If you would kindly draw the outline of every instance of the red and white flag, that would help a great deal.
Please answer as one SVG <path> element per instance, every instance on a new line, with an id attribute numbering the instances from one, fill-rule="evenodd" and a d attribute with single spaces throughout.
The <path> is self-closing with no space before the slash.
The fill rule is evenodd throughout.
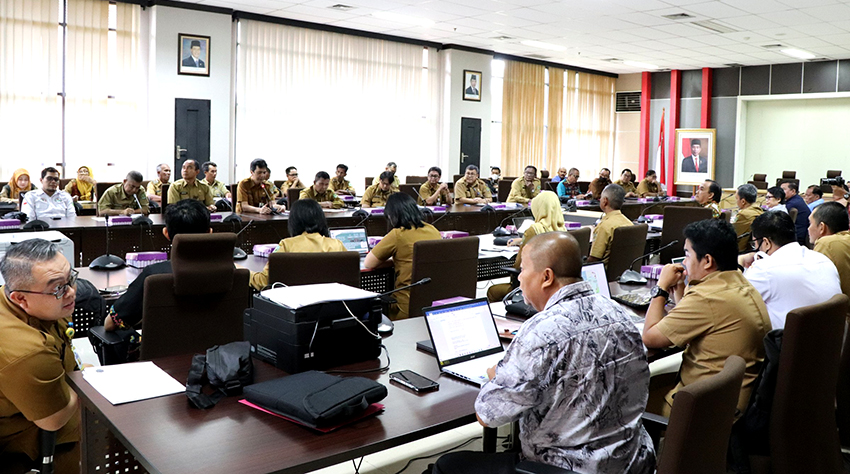
<path id="1" fill-rule="evenodd" d="M 655 165 L 660 183 L 666 184 L 665 161 L 664 142 L 665 144 L 665 115 L 666 109 L 662 109 L 662 114 L 660 128 L 659 141 L 657 147 Z"/>

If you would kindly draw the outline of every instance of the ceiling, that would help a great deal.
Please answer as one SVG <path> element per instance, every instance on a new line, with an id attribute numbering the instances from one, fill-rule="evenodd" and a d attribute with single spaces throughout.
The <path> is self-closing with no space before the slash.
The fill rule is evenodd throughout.
<path id="1" fill-rule="evenodd" d="M 850 59 L 850 0 L 739 0 L 735 1 L 671 0 L 305 0 L 183 0 L 192 3 L 230 8 L 235 10 L 448 44 L 456 44 L 621 74 L 644 71 L 646 67 L 623 64 L 622 59 L 656 65 L 662 69 L 682 69 L 801 62 L 780 52 L 781 48 L 796 48 L 810 52 L 820 59 Z M 374 12 L 388 12 L 434 22 L 428 27 L 374 17 Z M 523 40 L 539 41 L 566 49 L 557 51 L 521 44 Z M 692 24 L 707 20 L 727 33 L 714 32 Z M 346 11 L 328 8 L 338 4 L 355 7 Z M 688 14 L 684 19 L 668 19 L 665 15 Z"/>

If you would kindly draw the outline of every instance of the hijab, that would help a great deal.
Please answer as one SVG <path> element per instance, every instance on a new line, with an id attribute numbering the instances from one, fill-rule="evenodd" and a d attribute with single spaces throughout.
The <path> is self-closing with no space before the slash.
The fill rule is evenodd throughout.
<path id="1" fill-rule="evenodd" d="M 32 187 L 32 179 L 30 175 L 27 170 L 21 168 L 14 171 L 12 178 L 8 184 L 10 188 L 10 199 L 18 199 L 20 191 L 29 191 Z M 30 179 L 30 185 L 29 189 L 23 190 L 18 188 L 17 185 L 18 177 L 25 175 Z"/>
<path id="2" fill-rule="evenodd" d="M 79 193 L 81 198 L 90 197 L 92 192 L 93 184 L 91 183 L 85 182 L 75 178 L 75 184 Z M 94 181 L 93 173 L 92 169 L 87 166 L 80 166 L 77 170 L 84 168 L 89 171 L 89 177 Z"/>
<path id="3" fill-rule="evenodd" d="M 563 214 L 558 196 L 553 191 L 543 191 L 531 201 L 531 210 L 536 222 L 532 226 L 537 235 L 548 232 L 555 231 L 566 231 Z"/>

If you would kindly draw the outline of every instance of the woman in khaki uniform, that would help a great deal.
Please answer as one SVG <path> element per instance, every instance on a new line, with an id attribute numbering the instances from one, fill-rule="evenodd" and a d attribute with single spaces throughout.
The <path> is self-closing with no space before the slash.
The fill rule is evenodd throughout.
<path id="1" fill-rule="evenodd" d="M 412 277 L 413 247 L 416 242 L 426 240 L 437 240 L 442 238 L 438 230 L 431 225 L 423 222 L 421 214 L 413 198 L 405 193 L 395 193 L 388 198 L 385 210 L 385 214 L 393 228 L 372 250 L 366 257 L 363 264 L 367 268 L 375 268 L 382 265 L 391 258 L 395 269 L 395 287 L 399 288 L 410 284 Z M 390 310 L 390 317 L 394 320 L 409 318 L 409 307 L 410 289 L 394 293 L 393 297 L 397 300 L 397 304 L 392 306 Z"/>
<path id="2" fill-rule="evenodd" d="M 334 252 L 339 251 L 343 252 L 347 250 L 341 241 L 329 237 L 328 226 L 323 212 L 318 202 L 310 199 L 293 202 L 289 217 L 288 230 L 291 237 L 281 240 L 275 252 Z M 269 285 L 268 276 L 270 270 L 267 263 L 262 272 L 251 272 L 250 285 L 255 289 L 260 290 Z M 302 268 L 295 271 L 304 271 Z"/>
<path id="3" fill-rule="evenodd" d="M 520 269 L 522 248 L 534 235 L 555 231 L 566 231 L 563 214 L 557 194 L 551 191 L 544 191 L 531 201 L 531 210 L 536 222 L 523 234 L 522 239 L 511 239 L 507 244 L 512 246 L 519 245 L 520 249 L 513 268 Z M 488 300 L 492 302 L 500 301 L 511 291 L 516 287 L 515 282 L 492 285 L 487 292 Z"/>

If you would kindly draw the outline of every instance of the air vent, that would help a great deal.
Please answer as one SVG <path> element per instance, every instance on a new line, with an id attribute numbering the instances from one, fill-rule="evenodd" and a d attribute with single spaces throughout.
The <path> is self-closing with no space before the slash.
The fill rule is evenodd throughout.
<path id="1" fill-rule="evenodd" d="M 329 7 L 328 8 L 341 11 L 349 11 L 357 8 L 355 7 L 350 5 L 340 4 L 336 4 Z"/>
<path id="2" fill-rule="evenodd" d="M 782 49 L 786 47 L 782 44 L 768 44 L 766 45 L 762 45 L 761 47 L 769 50 Z"/>
<path id="3" fill-rule="evenodd" d="M 730 64 L 725 64 L 726 67 L 730 67 L 734 68 L 735 67 L 743 67 L 743 64 L 737 63 L 728 63 Z"/>
<path id="4" fill-rule="evenodd" d="M 539 54 L 529 54 L 525 56 L 527 57 L 540 60 L 546 60 L 550 59 L 550 57 Z"/>
<path id="5" fill-rule="evenodd" d="M 724 34 L 736 32 L 739 31 L 711 20 L 704 20 L 700 21 L 695 21 L 690 23 L 697 27 L 702 29 L 713 33 Z"/>
<path id="6" fill-rule="evenodd" d="M 667 19 L 674 20 L 683 20 L 693 18 L 695 17 L 691 15 L 686 13 L 677 13 L 675 14 L 663 15 L 662 17 Z"/>
<path id="7" fill-rule="evenodd" d="M 515 39 L 514 37 L 506 36 L 498 36 L 490 38 L 496 40 L 505 41 L 513 40 Z"/>
<path id="8" fill-rule="evenodd" d="M 641 112 L 641 91 L 635 91 L 633 92 L 616 92 L 616 105 L 615 112 Z"/>

